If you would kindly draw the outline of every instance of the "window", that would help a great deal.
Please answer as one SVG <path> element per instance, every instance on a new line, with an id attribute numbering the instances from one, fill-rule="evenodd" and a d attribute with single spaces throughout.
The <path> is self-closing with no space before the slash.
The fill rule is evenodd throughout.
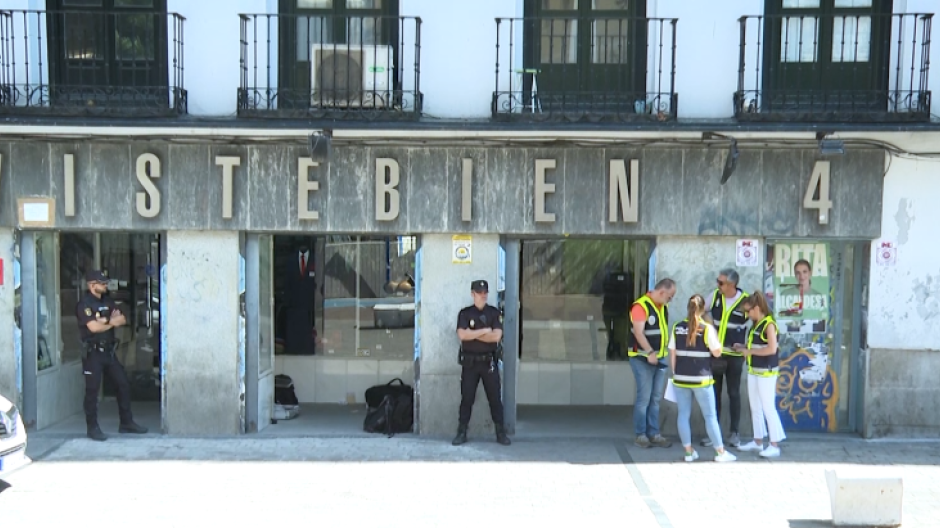
<path id="1" fill-rule="evenodd" d="M 573 98 L 596 107 L 596 95 L 603 94 L 605 98 L 623 96 L 632 105 L 635 98 L 645 99 L 647 22 L 645 1 L 641 0 L 526 0 L 526 17 L 533 22 L 526 24 L 527 61 L 537 73 L 537 88 L 542 106 L 550 106 L 558 95 L 564 94 L 566 107 Z"/>
<path id="2" fill-rule="evenodd" d="M 103 96 L 108 104 L 138 102 L 142 99 L 167 98 L 167 18 L 165 0 L 49 0 L 47 17 L 50 39 L 51 98 L 53 103 L 74 102 L 85 105 L 90 98 L 100 103 Z"/>
<path id="3" fill-rule="evenodd" d="M 397 63 L 397 40 L 399 29 L 397 17 L 399 0 L 280 0 L 279 45 L 281 50 L 279 60 L 280 106 L 306 107 L 312 103 L 333 106 L 353 105 L 352 101 L 363 101 L 363 91 L 369 91 L 366 80 L 355 73 L 361 71 L 361 62 L 371 60 L 378 64 L 388 64 L 390 68 Z M 387 71 L 373 72 L 387 77 Z"/>
<path id="4" fill-rule="evenodd" d="M 839 104 L 846 103 L 855 106 L 883 106 L 888 82 L 887 52 L 891 27 L 892 0 L 767 0 L 765 11 L 768 16 L 764 26 L 764 39 L 771 47 L 765 55 L 764 81 L 765 103 L 769 96 L 771 104 L 785 104 L 799 106 L 832 105 L 834 98 Z"/>

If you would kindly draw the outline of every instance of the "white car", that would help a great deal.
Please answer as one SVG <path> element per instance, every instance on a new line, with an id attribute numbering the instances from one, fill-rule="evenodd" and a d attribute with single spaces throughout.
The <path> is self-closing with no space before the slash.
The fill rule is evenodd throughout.
<path id="1" fill-rule="evenodd" d="M 26 457 L 27 433 L 19 412 L 14 404 L 0 395 L 0 477 L 27 464 L 30 460 Z"/>

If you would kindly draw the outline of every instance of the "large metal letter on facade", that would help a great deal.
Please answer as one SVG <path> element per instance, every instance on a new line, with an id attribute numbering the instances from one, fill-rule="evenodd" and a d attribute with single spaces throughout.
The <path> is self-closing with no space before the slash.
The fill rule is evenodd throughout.
<path id="1" fill-rule="evenodd" d="M 75 177 L 74 156 L 71 154 L 64 154 L 64 213 L 66 217 L 75 217 Z"/>
<path id="2" fill-rule="evenodd" d="M 473 160 L 465 157 L 462 161 L 462 182 L 461 205 L 461 221 L 468 222 L 472 220 L 472 176 Z"/>
<path id="3" fill-rule="evenodd" d="M 636 223 L 638 219 L 638 169 L 639 161 L 635 159 L 630 160 L 630 180 L 628 186 L 625 161 L 621 159 L 612 159 L 609 163 L 609 222 L 614 223 L 618 222 L 618 208 L 623 218 L 623 223 Z"/>
<path id="4" fill-rule="evenodd" d="M 394 220 L 398 217 L 400 209 L 400 194 L 397 188 L 400 180 L 400 170 L 398 162 L 391 158 L 376 158 L 375 190 L 376 188 L 375 199 L 376 220 L 381 221 L 389 221 Z M 388 198 L 388 206 L 386 209 L 386 198 Z"/>
<path id="5" fill-rule="evenodd" d="M 152 178 L 160 178 L 160 161 L 155 154 L 148 153 L 144 153 L 137 158 L 136 169 L 136 176 L 139 183 L 144 187 L 145 192 L 136 192 L 136 205 L 138 214 L 145 218 L 154 218 L 159 214 L 161 206 L 160 201 L 160 191 L 153 183 Z"/>
<path id="6" fill-rule="evenodd" d="M 305 220 L 319 220 L 318 211 L 308 210 L 308 202 L 309 192 L 319 191 L 319 182 L 309 180 L 309 169 L 319 166 L 319 163 L 308 157 L 302 157 L 298 159 L 298 219 Z"/>
<path id="7" fill-rule="evenodd" d="M 555 192 L 555 184 L 545 182 L 547 169 L 554 169 L 557 162 L 553 159 L 535 159 L 535 205 L 534 209 L 536 222 L 555 222 L 555 214 L 545 212 L 545 199 L 547 194 Z"/>
<path id="8" fill-rule="evenodd" d="M 233 179 L 234 167 L 240 166 L 240 158 L 236 156 L 216 156 L 215 162 L 217 166 L 221 166 L 223 179 L 222 190 L 222 215 L 223 219 L 231 219 L 233 214 Z"/>

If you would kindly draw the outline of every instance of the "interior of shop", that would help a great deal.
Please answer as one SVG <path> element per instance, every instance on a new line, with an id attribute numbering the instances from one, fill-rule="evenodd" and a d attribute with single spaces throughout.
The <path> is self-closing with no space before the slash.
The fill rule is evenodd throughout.
<path id="1" fill-rule="evenodd" d="M 91 269 L 101 269 L 110 279 L 109 294 L 127 318 L 128 324 L 115 330 L 118 357 L 124 366 L 128 377 L 135 421 L 154 431 L 159 431 L 161 422 L 160 329 L 160 275 L 161 237 L 154 233 L 108 233 L 49 232 L 37 235 L 37 276 L 39 316 L 38 327 L 38 367 L 40 377 L 45 371 L 80 364 L 81 348 L 74 307 L 87 288 L 84 279 L 85 272 Z M 101 391 L 102 399 L 99 405 L 99 422 L 105 431 L 116 431 L 118 426 L 115 385 L 105 375 Z M 43 430 L 47 432 L 84 432 L 85 426 L 80 395 L 76 395 L 72 415 Z M 58 318 L 48 317 L 53 310 L 58 296 Z M 55 394 L 38 394 L 39 398 L 63 396 Z M 83 389 L 79 380 L 75 385 Z"/>
<path id="2" fill-rule="evenodd" d="M 415 272 L 417 241 L 415 236 L 332 236 L 276 235 L 273 239 L 273 250 L 274 374 L 289 377 L 300 405 L 298 416 L 285 419 L 285 414 L 262 431 L 269 434 L 336 431 L 346 433 L 361 429 L 365 411 L 365 389 L 398 378 L 409 384 L 413 383 L 415 304 Z"/>

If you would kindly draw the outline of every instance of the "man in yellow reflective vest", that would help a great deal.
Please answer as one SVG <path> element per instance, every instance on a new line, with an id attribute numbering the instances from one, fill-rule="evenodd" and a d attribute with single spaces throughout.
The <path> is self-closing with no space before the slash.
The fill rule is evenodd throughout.
<path id="1" fill-rule="evenodd" d="M 666 362 L 669 330 L 667 305 L 676 293 L 676 283 L 671 279 L 666 278 L 659 281 L 652 290 L 635 301 L 631 308 L 630 315 L 634 337 L 634 346 L 628 351 L 629 361 L 636 383 L 636 400 L 634 408 L 634 421 L 635 445 L 642 447 L 670 447 L 671 443 L 660 434 L 659 425 L 659 405 L 665 390 L 667 361 Z"/>
<path id="2" fill-rule="evenodd" d="M 734 345 L 746 343 L 746 328 L 748 317 L 740 304 L 749 295 L 738 287 L 739 275 L 734 269 L 724 269 L 719 272 L 717 279 L 718 288 L 714 292 L 704 318 L 718 329 L 718 335 L 723 347 L 721 357 L 713 361 L 713 374 L 717 416 L 720 424 L 722 387 L 726 384 L 730 405 L 730 438 L 727 444 L 733 447 L 740 447 L 739 429 L 741 402 L 740 396 L 744 358 L 742 353 L 735 350 Z M 700 443 L 704 446 L 710 446 L 711 442 L 706 438 Z"/>

